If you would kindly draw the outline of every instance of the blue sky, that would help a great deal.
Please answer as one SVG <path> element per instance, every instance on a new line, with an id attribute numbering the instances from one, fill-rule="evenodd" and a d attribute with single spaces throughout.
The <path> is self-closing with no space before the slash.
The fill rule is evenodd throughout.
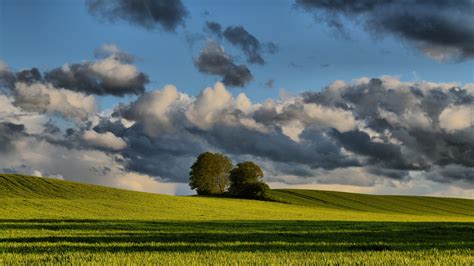
<path id="1" fill-rule="evenodd" d="M 148 30 L 122 22 L 113 24 L 100 22 L 88 13 L 83 1 L 37 0 L 27 0 L 11 1 L 7 0 L 0 3 L 1 14 L 0 57 L 11 67 L 18 70 L 35 66 L 43 70 L 51 69 L 64 64 L 92 60 L 94 50 L 103 44 L 115 44 L 123 50 L 136 56 L 139 69 L 149 75 L 151 81 L 146 88 L 151 89 L 160 88 L 167 84 L 175 84 L 181 91 L 194 95 L 204 88 L 213 84 L 219 78 L 199 73 L 192 64 L 203 44 L 195 44 L 192 48 L 185 40 L 186 34 L 201 34 L 206 21 L 217 21 L 224 26 L 241 25 L 262 42 L 271 41 L 279 45 L 278 54 L 266 56 L 267 65 L 262 66 L 256 65 L 250 66 L 255 79 L 244 88 L 232 88 L 233 93 L 245 92 L 251 100 L 260 102 L 268 98 L 277 98 L 281 88 L 293 93 L 320 89 L 336 80 L 350 80 L 361 77 L 397 76 L 406 81 L 425 80 L 436 82 L 472 82 L 474 65 L 471 59 L 463 62 L 438 62 L 421 54 L 408 43 L 390 36 L 375 38 L 353 25 L 348 24 L 349 38 L 333 33 L 324 22 L 314 20 L 313 14 L 305 13 L 288 0 L 232 1 L 183 1 L 189 12 L 185 27 L 180 27 L 173 33 L 158 30 Z M 228 52 L 244 63 L 245 59 L 241 52 L 224 41 L 223 45 Z M 264 84 L 269 79 L 275 79 L 275 88 L 266 88 Z M 104 108 L 110 107 L 116 99 L 101 100 Z"/>

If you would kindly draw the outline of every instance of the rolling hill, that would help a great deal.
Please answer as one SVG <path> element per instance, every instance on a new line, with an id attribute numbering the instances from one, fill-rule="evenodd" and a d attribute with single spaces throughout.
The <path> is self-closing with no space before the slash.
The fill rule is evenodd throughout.
<path id="1" fill-rule="evenodd" d="M 436 197 L 414 196 L 371 195 L 342 192 L 293 189 L 278 189 L 272 191 L 272 196 L 276 201 L 306 206 L 335 209 L 336 210 L 344 210 L 383 213 L 400 213 L 417 215 L 422 214 L 445 215 L 463 215 L 474 216 L 474 200 L 455 198 L 444 198 Z"/>
<path id="2" fill-rule="evenodd" d="M 303 264 L 358 265 L 372 264 L 405 265 L 472 264 L 474 244 L 474 200 L 425 197 L 397 196 L 381 196 L 313 190 L 272 190 L 273 202 L 210 197 L 186 196 L 171 196 L 137 192 L 37 177 L 0 174 L 0 264 L 12 265 L 17 264 L 99 264 L 220 265 L 299 265 Z"/>
<path id="3" fill-rule="evenodd" d="M 0 174 L 0 216 L 4 219 L 112 219 L 135 220 L 294 220 L 316 220 L 393 221 L 474 221 L 474 200 L 446 198 L 403 196 L 380 196 L 326 191 L 304 190 L 272 190 L 272 197 L 276 202 L 269 202 L 235 199 L 186 196 L 172 196 L 138 192 L 52 179 L 11 174 Z"/>

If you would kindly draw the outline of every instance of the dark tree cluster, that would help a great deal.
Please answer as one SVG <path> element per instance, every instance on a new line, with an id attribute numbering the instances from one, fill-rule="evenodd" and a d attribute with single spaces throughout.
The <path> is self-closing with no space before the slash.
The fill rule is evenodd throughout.
<path id="1" fill-rule="evenodd" d="M 250 199 L 258 199 L 263 200 L 268 198 L 269 187 L 262 179 L 264 175 L 260 167 L 256 164 L 250 161 L 239 163 L 234 167 L 231 160 L 225 154 L 206 152 L 199 155 L 195 163 L 191 166 L 189 187 L 196 190 L 199 195 L 228 195 L 234 197 Z"/>

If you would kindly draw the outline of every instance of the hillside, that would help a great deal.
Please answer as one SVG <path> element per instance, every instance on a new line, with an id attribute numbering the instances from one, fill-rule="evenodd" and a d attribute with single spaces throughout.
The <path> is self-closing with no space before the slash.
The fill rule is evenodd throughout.
<path id="1" fill-rule="evenodd" d="M 2 174 L 0 178 L 0 216 L 4 219 L 120 219 L 129 220 L 294 220 L 315 220 L 394 221 L 474 221 L 474 200 L 424 197 L 379 196 L 323 191 L 295 190 L 276 190 L 272 192 L 273 197 L 286 203 L 219 198 L 162 195 L 130 191 L 45 178 Z"/>
<path id="2" fill-rule="evenodd" d="M 399 213 L 419 215 L 419 214 L 448 215 L 467 215 L 474 216 L 474 200 L 455 198 L 448 198 L 416 196 L 371 195 L 342 192 L 295 189 L 277 189 L 272 191 L 272 198 L 278 201 L 298 205 L 341 210 L 359 211 L 381 213 Z"/>
<path id="3" fill-rule="evenodd" d="M 474 200 L 418 197 L 379 196 L 323 191 L 299 190 L 272 190 L 272 197 L 287 203 L 189 196 L 172 196 L 143 193 L 45 178 L 0 174 L 0 264 L 142 264 L 159 264 L 182 265 L 211 264 L 223 265 L 236 264 L 252 265 L 259 264 L 291 265 L 312 264 L 316 261 L 326 264 L 379 264 L 396 265 L 471 264 L 474 246 L 474 218 L 473 214 Z"/>

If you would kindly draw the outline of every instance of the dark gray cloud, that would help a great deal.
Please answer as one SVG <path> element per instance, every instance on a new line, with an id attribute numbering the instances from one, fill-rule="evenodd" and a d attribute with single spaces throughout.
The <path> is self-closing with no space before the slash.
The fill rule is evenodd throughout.
<path id="1" fill-rule="evenodd" d="M 7 88 L 8 90 L 12 90 L 14 87 L 16 82 L 20 82 L 28 84 L 31 84 L 39 82 L 43 82 L 43 78 L 41 72 L 36 68 L 32 68 L 30 69 L 25 69 L 17 72 L 13 72 L 9 70 L 0 71 L 0 83 L 1 87 Z"/>
<path id="2" fill-rule="evenodd" d="M 14 86 L 15 82 L 21 82 L 29 84 L 40 82 L 44 79 L 43 78 L 40 72 L 37 68 L 32 68 L 30 69 L 25 69 L 15 73 L 8 69 L 0 70 L 0 87 L 4 87 L 11 90 Z"/>
<path id="3" fill-rule="evenodd" d="M 233 58 L 229 56 L 219 44 L 213 41 L 208 41 L 207 45 L 202 50 L 198 57 L 193 61 L 198 70 L 203 73 L 217 75 L 222 77 L 222 81 L 226 86 L 241 87 L 246 86 L 253 78 L 251 71 L 244 65 L 238 65 L 234 62 Z"/>
<path id="4" fill-rule="evenodd" d="M 180 25 L 184 25 L 184 20 L 188 13 L 181 0 L 87 0 L 86 5 L 90 13 L 101 20 L 106 20 L 110 22 L 114 22 L 122 20 L 149 30 L 161 28 L 167 31 L 174 31 Z"/>
<path id="5" fill-rule="evenodd" d="M 261 65 L 265 64 L 265 60 L 263 58 L 262 53 L 267 52 L 270 54 L 274 54 L 278 52 L 279 48 L 277 44 L 273 42 L 270 42 L 263 44 L 253 35 L 248 32 L 243 26 L 229 26 L 224 29 L 218 22 L 208 21 L 206 23 L 205 30 L 213 34 L 219 38 L 225 38 L 228 42 L 237 47 L 243 51 L 247 58 L 248 63 Z"/>
<path id="6" fill-rule="evenodd" d="M 389 143 L 378 143 L 373 141 L 367 133 L 356 130 L 341 133 L 336 130 L 332 133 L 344 148 L 360 155 L 367 156 L 371 160 L 367 163 L 380 165 L 384 168 L 410 170 L 417 170 L 419 167 L 416 161 L 411 162 L 407 161 L 401 151 L 401 146 Z"/>
<path id="7" fill-rule="evenodd" d="M 244 27 L 240 26 L 231 26 L 224 29 L 223 35 L 226 39 L 228 41 L 234 45 L 240 48 L 246 54 L 248 62 L 254 64 L 259 64 L 263 65 L 265 62 L 261 54 L 261 45 L 258 39 L 248 32 Z"/>
<path id="8" fill-rule="evenodd" d="M 33 83 L 40 82 L 43 80 L 42 76 L 40 72 L 37 68 L 33 68 L 31 69 L 23 70 L 16 73 L 16 81 L 20 82 L 29 83 L 29 84 Z"/>
<path id="9" fill-rule="evenodd" d="M 222 25 L 217 22 L 210 21 L 206 21 L 205 31 L 209 31 L 211 33 L 215 34 L 219 37 L 221 37 L 222 33 Z"/>
<path id="10" fill-rule="evenodd" d="M 67 64 L 42 73 L 36 68 L 26 69 L 16 72 L 11 71 L 8 68 L 0 69 L 0 86 L 13 90 L 17 82 L 31 85 L 36 83 L 41 84 L 45 84 L 49 83 L 56 87 L 87 94 L 106 95 L 123 96 L 129 94 L 142 94 L 149 79 L 145 73 L 140 72 L 133 64 L 135 57 L 120 50 L 114 44 L 104 45 L 95 51 L 96 61 L 86 61 L 81 63 Z"/>
<path id="11" fill-rule="evenodd" d="M 71 64 L 66 67 L 59 67 L 45 73 L 45 80 L 57 87 L 71 90 L 88 94 L 105 95 L 123 96 L 127 94 L 140 94 L 144 92 L 145 86 L 149 81 L 148 75 L 138 71 L 131 65 L 125 65 L 113 58 L 107 58 L 108 62 L 100 61 L 94 63 L 90 62 Z M 117 71 L 109 71 L 114 68 Z"/>
<path id="12" fill-rule="evenodd" d="M 8 122 L 0 122 L 0 150 L 3 154 L 8 152 L 14 148 L 13 141 L 26 134 L 25 131 L 25 126 L 21 124 L 16 124 Z"/>
<path id="13" fill-rule="evenodd" d="M 112 122 L 104 120 L 93 129 L 100 133 L 112 132 L 116 136 L 127 140 L 127 146 L 125 149 L 118 151 L 123 157 L 122 163 L 127 170 L 146 174 L 152 176 L 159 177 L 163 180 L 175 182 L 188 182 L 188 171 L 194 160 L 196 155 L 209 149 L 204 143 L 195 137 L 184 131 L 180 133 L 162 134 L 155 136 L 151 136 L 145 132 L 144 128 L 142 123 L 137 123 L 131 127 L 127 128 L 123 126 L 120 122 Z"/>
<path id="14" fill-rule="evenodd" d="M 14 73 L 7 69 L 3 70 L 0 70 L 0 89 L 4 89 L 5 88 L 9 89 L 13 87 L 16 80 L 16 77 Z"/>
<path id="15" fill-rule="evenodd" d="M 395 180 L 401 180 L 406 181 L 412 179 L 409 170 L 401 169 L 403 170 L 397 169 L 388 168 L 380 167 L 367 167 L 367 172 L 375 175 L 378 176 L 386 177 Z"/>
<path id="16" fill-rule="evenodd" d="M 452 164 L 441 167 L 436 167 L 427 173 L 427 177 L 435 181 L 443 183 L 451 183 L 453 180 L 458 181 L 462 181 L 472 185 L 474 178 L 474 172 L 472 168 L 459 165 Z"/>
<path id="17" fill-rule="evenodd" d="M 339 31 L 344 31 L 344 19 L 363 23 L 365 29 L 376 35 L 390 34 L 411 42 L 423 52 L 429 56 L 439 60 L 472 58 L 474 54 L 474 2 L 470 0 L 447 1 L 431 0 L 419 1 L 403 0 L 399 1 L 389 0 L 335 1 L 321 0 L 296 0 L 296 5 L 314 14 L 317 19 L 325 21 L 332 27 Z"/>
<path id="18" fill-rule="evenodd" d="M 230 154 L 239 155 L 246 154 L 269 159 L 276 162 L 304 164 L 312 168 L 334 169 L 340 167 L 357 166 L 358 162 L 347 157 L 342 154 L 340 148 L 332 139 L 322 132 L 310 130 L 303 132 L 303 136 L 304 144 L 295 142 L 285 135 L 280 131 L 273 132 L 270 134 L 257 131 L 240 126 L 230 126 L 223 124 L 216 124 L 212 129 L 204 131 L 200 130 L 193 131 L 194 134 L 200 135 L 208 142 L 212 145 L 221 149 Z"/>
<path id="19" fill-rule="evenodd" d="M 35 68 L 22 70 L 16 73 L 6 70 L 0 70 L 0 102 L 0 113 L 4 113 L 2 117 L 0 114 L 0 120 L 7 121 L 23 121 L 23 119 L 31 119 L 35 120 L 39 119 L 39 114 L 57 114 L 69 120 L 76 122 L 82 122 L 88 119 L 89 116 L 96 111 L 96 103 L 94 97 L 56 87 L 44 81 L 41 73 Z M 16 109 L 17 106 L 22 109 Z"/>

